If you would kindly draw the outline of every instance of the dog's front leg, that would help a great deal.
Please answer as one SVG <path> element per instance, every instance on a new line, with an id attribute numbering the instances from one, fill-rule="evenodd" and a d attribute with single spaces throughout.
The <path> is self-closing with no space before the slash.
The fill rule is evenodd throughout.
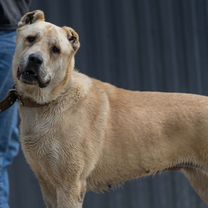
<path id="1" fill-rule="evenodd" d="M 57 203 L 56 190 L 47 180 L 47 182 L 40 176 L 37 178 L 39 179 L 39 183 L 41 188 L 42 196 L 45 204 L 47 208 L 55 208 L 57 207 Z"/>
<path id="2" fill-rule="evenodd" d="M 57 188 L 57 208 L 82 208 L 84 198 L 86 191 L 86 182 L 80 181 L 78 181 L 72 184 L 68 184 L 63 182 L 63 184 L 62 186 Z"/>

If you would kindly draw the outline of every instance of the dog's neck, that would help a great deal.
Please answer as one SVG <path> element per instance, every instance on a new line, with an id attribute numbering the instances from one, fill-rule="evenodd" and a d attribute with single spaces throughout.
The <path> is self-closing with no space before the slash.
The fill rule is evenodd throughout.
<path id="1" fill-rule="evenodd" d="M 42 107 L 47 106 L 51 103 L 50 102 L 48 103 L 41 103 L 43 104 L 38 103 L 31 99 L 26 97 L 20 96 L 18 96 L 18 99 L 20 103 L 20 105 L 27 107 L 34 108 Z"/>
<path id="2" fill-rule="evenodd" d="M 64 90 L 60 92 L 59 96 L 56 96 L 55 99 L 53 99 L 49 101 L 44 103 L 39 103 L 38 101 L 31 99 L 33 98 L 22 96 L 24 95 L 19 95 L 19 99 L 21 104 L 20 106 L 23 107 L 38 108 L 50 106 L 53 106 L 57 104 L 61 104 L 63 102 L 67 102 L 67 106 L 69 107 L 75 104 L 81 100 L 82 98 L 86 96 L 88 92 L 91 85 L 91 79 L 87 76 L 76 71 L 73 71 L 71 80 L 70 81 L 68 85 L 67 86 L 66 85 Z"/>

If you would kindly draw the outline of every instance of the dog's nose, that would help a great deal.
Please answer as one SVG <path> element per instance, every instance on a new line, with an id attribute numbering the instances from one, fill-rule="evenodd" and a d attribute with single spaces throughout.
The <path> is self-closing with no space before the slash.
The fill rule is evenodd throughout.
<path id="1" fill-rule="evenodd" d="M 43 58 L 38 54 L 32 53 L 34 54 L 30 54 L 28 58 L 29 63 L 36 64 L 37 65 L 41 65 L 43 62 Z"/>

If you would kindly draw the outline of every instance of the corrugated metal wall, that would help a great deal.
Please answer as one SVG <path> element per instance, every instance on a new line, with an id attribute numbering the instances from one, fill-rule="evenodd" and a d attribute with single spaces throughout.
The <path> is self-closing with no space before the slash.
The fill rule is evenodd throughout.
<path id="1" fill-rule="evenodd" d="M 46 1 L 36 0 L 33 4 L 32 8 L 39 8 L 45 11 L 47 20 L 59 25 L 69 25 L 76 29 L 80 35 L 81 43 L 81 48 L 77 58 L 77 66 L 81 72 L 124 88 L 139 90 L 169 91 L 190 92 L 208 95 L 208 0 L 202 0 L 85 0 L 54 0 Z M 124 187 L 113 192 L 98 195 L 90 193 L 87 197 L 85 203 L 85 208 L 204 208 L 206 207 L 196 195 L 188 183 L 184 176 L 178 173 L 167 173 L 159 176 L 150 177 L 137 181 L 127 183 Z M 43 207 L 38 186 L 34 177 L 23 159 L 21 154 L 16 160 L 11 170 L 11 208 L 38 208 Z"/>

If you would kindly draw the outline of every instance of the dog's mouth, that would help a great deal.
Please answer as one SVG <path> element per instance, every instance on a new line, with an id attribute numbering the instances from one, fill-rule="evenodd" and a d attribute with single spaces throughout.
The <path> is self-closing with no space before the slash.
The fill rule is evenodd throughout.
<path id="1" fill-rule="evenodd" d="M 22 72 L 21 77 L 21 81 L 27 84 L 29 84 L 34 85 L 38 83 L 38 75 L 32 71 L 31 70 L 27 70 L 27 71 Z"/>
<path id="2" fill-rule="evenodd" d="M 50 82 L 50 78 L 49 77 L 46 81 L 44 78 L 43 79 L 40 73 L 35 69 L 31 67 L 26 67 L 25 69 L 21 70 L 21 67 L 18 67 L 17 74 L 17 78 L 22 82 L 29 85 L 37 85 L 41 88 L 43 88 L 47 87 Z"/>

